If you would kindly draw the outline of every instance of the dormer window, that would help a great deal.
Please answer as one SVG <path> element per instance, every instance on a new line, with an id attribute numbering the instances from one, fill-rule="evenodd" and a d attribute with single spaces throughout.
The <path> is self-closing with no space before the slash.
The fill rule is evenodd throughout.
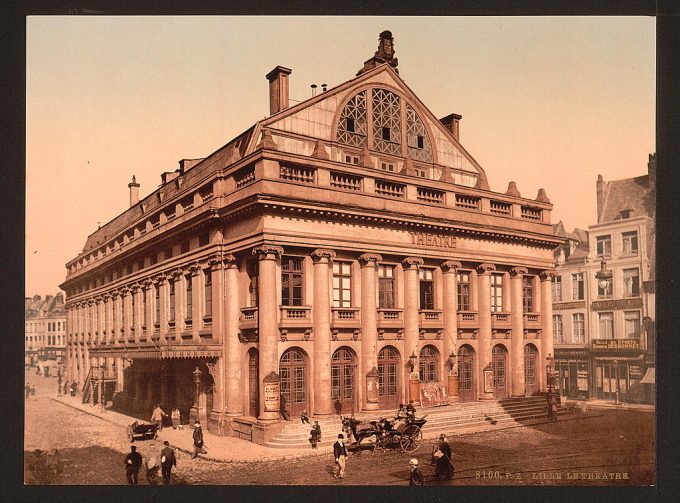
<path id="1" fill-rule="evenodd" d="M 382 170 L 387 171 L 394 172 L 395 170 L 394 163 L 389 162 L 381 161 L 380 165 Z"/>

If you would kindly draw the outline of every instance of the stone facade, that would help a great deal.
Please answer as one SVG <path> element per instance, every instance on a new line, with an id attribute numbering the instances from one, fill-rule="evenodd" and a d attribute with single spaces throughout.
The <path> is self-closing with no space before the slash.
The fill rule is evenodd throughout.
<path id="1" fill-rule="evenodd" d="M 56 296 L 48 295 L 43 300 L 40 295 L 25 298 L 25 365 L 49 364 L 41 362 L 49 362 L 57 365 L 63 362 L 66 344 L 66 314 L 63 294 L 59 292 Z M 52 369 L 56 375 L 57 369 Z"/>
<path id="2" fill-rule="evenodd" d="M 163 173 L 163 185 L 141 201 L 131 198 L 131 208 L 89 236 L 82 253 L 67 264 L 68 367 L 83 382 L 92 366 L 104 365 L 117 378 L 115 404 L 149 412 L 155 401 L 207 422 L 211 431 L 263 441 L 278 421 L 281 398 L 292 415 L 305 410 L 318 417 L 341 411 L 389 409 L 409 400 L 426 405 L 538 393 L 545 390 L 545 356 L 553 353 L 551 281 L 557 239 L 550 224 L 551 205 L 542 189 L 534 200 L 521 197 L 516 187 L 507 194 L 489 192 L 485 172 L 457 140 L 458 119 L 439 122 L 397 75 L 391 52 L 389 64 L 377 62 L 353 79 L 289 108 L 287 92 L 290 70 L 279 66 L 268 74 L 273 114 L 205 159 L 181 162 L 176 173 Z M 484 385 L 484 368 L 493 369 L 494 381 Z"/>

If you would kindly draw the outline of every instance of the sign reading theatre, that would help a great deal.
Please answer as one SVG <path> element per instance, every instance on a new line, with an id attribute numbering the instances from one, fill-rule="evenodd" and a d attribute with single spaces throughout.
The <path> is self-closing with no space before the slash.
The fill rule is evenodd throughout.
<path id="1" fill-rule="evenodd" d="M 456 248 L 456 236 L 432 234 L 424 232 L 409 232 L 411 239 L 411 244 L 430 247 L 447 248 Z"/>

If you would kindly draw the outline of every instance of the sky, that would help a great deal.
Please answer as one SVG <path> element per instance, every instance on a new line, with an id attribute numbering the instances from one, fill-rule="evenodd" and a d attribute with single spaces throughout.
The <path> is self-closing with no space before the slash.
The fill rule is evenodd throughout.
<path id="1" fill-rule="evenodd" d="M 65 264 L 81 251 L 89 234 L 128 208 L 130 178 L 135 174 L 142 198 L 160 185 L 160 173 L 177 169 L 179 159 L 204 158 L 269 113 L 267 73 L 278 64 L 292 69 L 290 84 L 291 105 L 311 97 L 310 84 L 335 86 L 352 78 L 377 49 L 379 32 L 391 29 L 400 76 L 437 118 L 453 113 L 462 114 L 460 142 L 485 170 L 492 190 L 505 193 L 509 181 L 515 181 L 523 197 L 534 198 L 542 187 L 554 205 L 552 222 L 563 221 L 567 229 L 588 227 L 596 221 L 595 182 L 599 173 L 607 180 L 645 175 L 648 155 L 655 151 L 655 18 L 646 17 L 209 17 L 161 17 L 31 16 L 27 18 L 26 107 L 26 295 L 56 293 L 66 274 Z"/>

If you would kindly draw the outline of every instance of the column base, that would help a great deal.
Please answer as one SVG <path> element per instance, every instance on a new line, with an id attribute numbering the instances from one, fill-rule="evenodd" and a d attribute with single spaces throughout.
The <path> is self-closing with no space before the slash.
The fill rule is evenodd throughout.
<path id="1" fill-rule="evenodd" d="M 362 407 L 362 411 L 372 411 L 379 410 L 379 404 L 377 403 L 367 403 Z"/>
<path id="2" fill-rule="evenodd" d="M 479 400 L 493 400 L 494 398 L 493 393 L 483 393 L 479 396 Z"/>
<path id="3" fill-rule="evenodd" d="M 272 422 L 277 421 L 281 419 L 280 413 L 278 412 L 263 412 L 258 418 L 259 421 L 268 422 Z"/>
<path id="4" fill-rule="evenodd" d="M 513 398 L 522 398 L 526 397 L 526 396 L 525 392 L 524 394 L 511 394 L 510 397 Z"/>
<path id="5" fill-rule="evenodd" d="M 453 404 L 460 403 L 461 400 L 459 396 L 457 395 L 453 395 L 455 396 L 449 396 L 448 398 L 448 402 L 449 404 Z"/>

